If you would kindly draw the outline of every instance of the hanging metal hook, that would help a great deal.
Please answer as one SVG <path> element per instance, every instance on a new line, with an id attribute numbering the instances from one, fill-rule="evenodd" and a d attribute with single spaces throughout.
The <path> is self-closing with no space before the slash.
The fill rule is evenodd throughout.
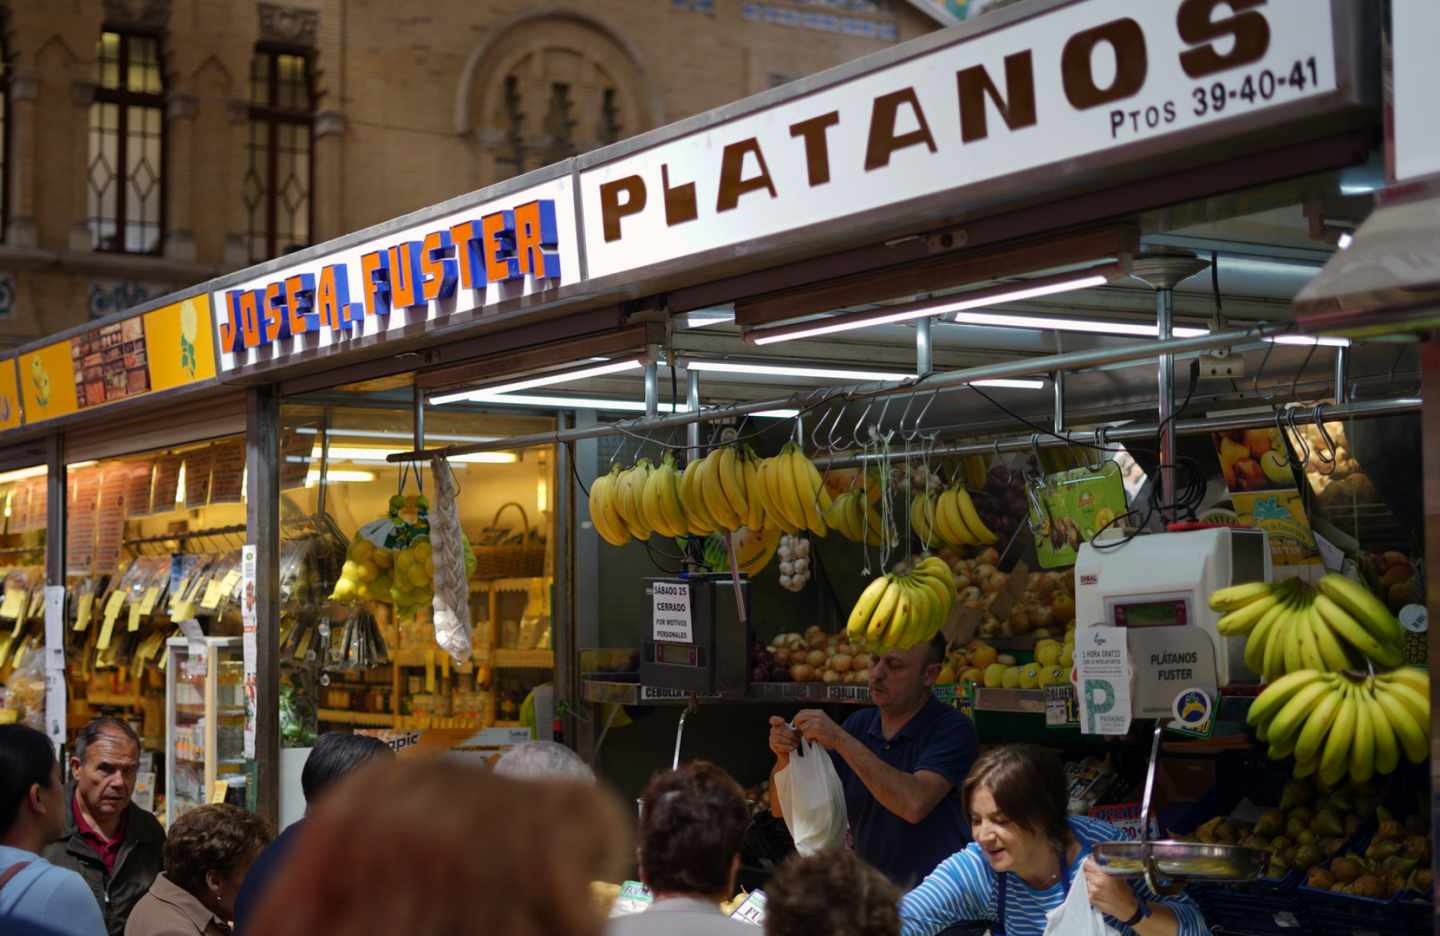
<path id="1" fill-rule="evenodd" d="M 912 430 L 910 434 L 907 438 L 907 442 L 920 435 L 920 425 L 941 389 L 936 387 L 917 416 L 912 426 Z M 903 418 L 902 416 L 901 426 L 903 435 Z"/>
<path id="2" fill-rule="evenodd" d="M 843 439 L 843 435 L 837 439 L 837 433 L 840 429 L 840 418 L 844 412 L 844 405 L 837 407 L 835 419 L 832 422 L 831 428 L 827 436 L 827 451 L 832 454 L 839 450 Z"/>
<path id="3" fill-rule="evenodd" d="M 1274 413 L 1276 430 L 1281 438 L 1284 463 L 1281 467 L 1288 469 L 1293 467 L 1294 463 L 1289 454 L 1289 447 L 1283 445 L 1285 438 L 1285 429 L 1284 420 L 1285 410 L 1278 406 L 1274 408 Z"/>
<path id="4" fill-rule="evenodd" d="M 871 428 L 871 436 L 877 440 L 883 439 L 888 440 L 894 433 L 893 429 L 890 433 L 882 434 L 881 430 L 883 426 L 890 405 L 893 398 L 892 396 L 886 396 L 882 402 L 882 410 Z"/>
<path id="5" fill-rule="evenodd" d="M 865 442 L 860 435 L 860 430 L 873 405 L 873 402 L 867 404 L 859 419 L 856 422 L 851 434 L 853 444 L 858 447 L 865 447 Z"/>
<path id="6" fill-rule="evenodd" d="M 1006 474 L 1004 483 L 1008 486 L 1013 480 L 1013 473 L 1008 465 L 1005 465 L 1002 460 L 1000 450 L 1000 439 L 997 437 L 993 442 L 995 466 L 1004 467 Z"/>
<path id="7" fill-rule="evenodd" d="M 830 417 L 832 411 L 828 410 L 820 416 L 812 428 L 810 432 L 811 449 L 818 451 L 826 446 L 818 440 L 819 431 L 824 425 L 826 419 Z"/>
<path id="8" fill-rule="evenodd" d="M 1033 434 L 1030 441 L 1032 453 L 1035 461 L 1035 476 L 1037 480 L 1043 483 L 1046 479 L 1046 474 L 1043 462 L 1040 455 L 1039 436 L 1039 432 Z"/>
<path id="9" fill-rule="evenodd" d="M 1288 407 L 1287 423 L 1295 444 L 1303 453 L 1300 458 L 1299 468 L 1304 471 L 1309 462 L 1311 449 L 1302 432 L 1296 426 L 1295 421 L 1298 407 Z"/>
<path id="10" fill-rule="evenodd" d="M 1104 437 L 1106 428 L 1102 426 L 1095 429 L 1093 451 L 1095 452 L 1097 460 L 1094 464 L 1090 463 L 1087 457 L 1086 464 L 1087 469 L 1096 474 L 1102 470 L 1105 459 L 1105 444 Z"/>
<path id="11" fill-rule="evenodd" d="M 1298 384 L 1305 371 L 1308 367 L 1318 346 L 1318 341 L 1310 345 L 1303 362 L 1292 380 L 1290 396 L 1293 401 L 1297 395 Z"/>
<path id="12" fill-rule="evenodd" d="M 1252 392 L 1267 402 L 1274 400 L 1275 393 L 1264 393 L 1259 388 L 1259 382 L 1275 346 L 1274 342 L 1267 342 L 1265 351 L 1260 365 L 1252 379 Z"/>
<path id="13" fill-rule="evenodd" d="M 1320 463 L 1328 467 L 1336 465 L 1336 447 L 1323 422 L 1322 415 L 1324 404 L 1320 403 L 1315 406 L 1313 416 L 1318 433 L 1328 447 L 1328 454 L 1322 453 L 1318 444 L 1314 450 L 1315 454 Z"/>

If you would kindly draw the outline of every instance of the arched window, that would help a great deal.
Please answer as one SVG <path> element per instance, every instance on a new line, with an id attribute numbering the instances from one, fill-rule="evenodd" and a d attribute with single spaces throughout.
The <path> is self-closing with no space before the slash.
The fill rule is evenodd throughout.
<path id="1" fill-rule="evenodd" d="M 163 246 L 165 186 L 164 163 L 164 125 L 165 83 L 160 40 L 157 35 L 106 28 L 100 37 L 98 81 L 89 117 L 88 212 L 93 247 L 97 250 L 145 254 L 158 254 Z"/>
<path id="2" fill-rule="evenodd" d="M 250 127 L 247 170 L 241 187 L 247 213 L 250 256 L 252 262 L 269 259 L 310 244 L 313 215 L 313 132 L 315 101 L 311 53 L 307 50 L 260 44 L 252 60 L 250 88 Z"/>
<path id="3" fill-rule="evenodd" d="M 480 183 L 486 184 L 546 165 L 648 129 L 651 119 L 644 95 L 648 85 L 635 52 L 600 21 L 581 13 L 523 15 L 473 52 L 460 86 L 459 132 L 473 134 L 483 155 Z"/>

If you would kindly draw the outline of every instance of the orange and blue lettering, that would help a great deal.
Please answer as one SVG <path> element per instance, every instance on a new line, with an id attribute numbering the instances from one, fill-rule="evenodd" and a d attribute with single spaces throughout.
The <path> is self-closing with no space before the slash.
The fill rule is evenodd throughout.
<path id="1" fill-rule="evenodd" d="M 481 238 L 481 221 L 469 220 L 452 226 L 449 231 L 456 253 L 460 286 L 467 289 L 484 289 L 486 282 L 485 270 L 480 242 Z"/>
<path id="2" fill-rule="evenodd" d="M 391 310 L 391 290 L 389 257 L 387 251 L 381 249 L 361 255 L 362 286 L 365 314 L 373 316 L 387 316 Z"/>
<path id="3" fill-rule="evenodd" d="M 321 271 L 318 288 L 316 292 L 316 307 L 319 323 L 336 331 L 350 327 L 346 310 L 350 303 L 348 270 L 345 263 L 326 265 Z"/>
<path id="4" fill-rule="evenodd" d="M 404 309 L 424 305 L 425 301 L 420 288 L 420 267 L 421 243 L 417 241 L 404 241 L 389 248 L 390 285 L 394 307 Z"/>
<path id="5" fill-rule="evenodd" d="M 285 280 L 286 300 L 289 318 L 289 328 L 292 335 L 298 335 L 308 332 L 318 331 L 320 324 L 320 317 L 314 310 L 315 275 L 307 273 L 290 275 Z"/>
<path id="6" fill-rule="evenodd" d="M 244 350 L 244 345 L 238 305 L 238 301 L 241 291 L 233 290 L 226 293 L 226 308 L 224 316 L 220 320 L 220 343 L 222 352 L 239 353 Z"/>
<path id="7" fill-rule="evenodd" d="M 557 252 L 558 242 L 558 228 L 553 200 L 546 199 L 533 201 L 519 206 L 514 211 L 514 234 L 520 272 L 536 279 L 558 279 L 561 275 L 560 257 Z"/>
<path id="8" fill-rule="evenodd" d="M 262 341 L 266 344 L 291 336 L 290 321 L 283 281 L 275 281 L 266 285 L 263 290 L 262 323 Z"/>
<path id="9" fill-rule="evenodd" d="M 502 211 L 483 216 L 481 223 L 482 239 L 485 273 L 488 281 L 497 282 L 515 279 L 520 276 L 519 262 L 515 255 L 515 220 L 513 211 Z"/>
<path id="10" fill-rule="evenodd" d="M 263 301 L 263 294 L 261 290 L 245 290 L 231 293 L 234 298 L 243 344 L 247 348 L 254 348 L 267 343 L 264 330 L 261 326 L 260 311 Z"/>
<path id="11" fill-rule="evenodd" d="M 452 297 L 455 291 L 457 276 L 457 264 L 453 258 L 455 251 L 450 231 L 442 230 L 428 233 L 424 238 L 421 254 L 422 279 L 421 284 L 423 298 L 428 301 Z"/>

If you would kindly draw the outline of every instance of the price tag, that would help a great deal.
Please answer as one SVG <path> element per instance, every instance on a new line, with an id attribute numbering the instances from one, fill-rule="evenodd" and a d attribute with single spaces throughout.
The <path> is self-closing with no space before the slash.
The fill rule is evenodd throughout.
<path id="1" fill-rule="evenodd" d="M 206 584 L 200 606 L 202 610 L 212 611 L 217 608 L 223 594 L 220 579 L 212 577 Z"/>
<path id="2" fill-rule="evenodd" d="M 731 914 L 729 918 L 758 927 L 763 927 L 765 913 L 766 899 L 764 891 L 756 890 L 747 894 L 745 900 Z"/>
<path id="3" fill-rule="evenodd" d="M 158 601 L 160 590 L 158 586 L 151 586 L 145 590 L 141 599 L 140 604 L 141 613 L 147 615 L 152 613 Z"/>
<path id="4" fill-rule="evenodd" d="M 689 693 L 683 690 L 642 685 L 639 697 L 640 701 L 656 701 L 688 698 Z"/>
<path id="5" fill-rule="evenodd" d="M 41 615 L 44 609 L 45 593 L 43 588 L 37 588 L 31 593 L 27 615 L 27 619 L 33 619 Z"/>
<path id="6" fill-rule="evenodd" d="M 125 600 L 125 594 L 123 590 L 118 590 L 110 594 L 104 610 L 104 624 L 112 627 L 123 607 Z"/>
<path id="7" fill-rule="evenodd" d="M 78 600 L 76 621 L 74 627 L 74 631 L 83 631 L 87 629 L 91 619 L 95 597 L 93 593 L 80 594 Z"/>
<path id="8" fill-rule="evenodd" d="M 1078 698 L 1070 686 L 1049 686 L 1044 688 L 1046 699 L 1046 727 L 1062 727 L 1079 725 Z"/>
<path id="9" fill-rule="evenodd" d="M 107 650 L 110 645 L 113 630 L 115 622 L 115 618 L 111 615 L 107 614 L 104 620 L 101 632 L 97 641 L 96 648 L 101 651 Z"/>
<path id="10" fill-rule="evenodd" d="M 170 615 L 172 619 L 179 620 L 194 619 L 196 612 L 195 604 L 193 601 L 185 600 L 176 602 L 172 607 Z"/>
<path id="11" fill-rule="evenodd" d="M 138 631 L 142 617 L 142 608 L 139 604 L 131 603 L 129 610 L 127 629 L 128 633 Z"/>
<path id="12" fill-rule="evenodd" d="M 214 783 L 212 787 L 209 799 L 209 803 L 214 804 L 224 803 L 228 792 L 229 784 L 229 780 L 217 779 Z"/>
<path id="13" fill-rule="evenodd" d="M 221 581 L 220 588 L 222 597 L 227 597 L 233 594 L 241 579 L 241 571 L 238 567 L 232 569 L 226 573 Z"/>
<path id="14" fill-rule="evenodd" d="M 19 589 L 7 588 L 4 593 L 3 601 L 0 601 L 0 617 L 8 617 L 14 619 L 21 617 L 25 607 L 26 593 Z"/>

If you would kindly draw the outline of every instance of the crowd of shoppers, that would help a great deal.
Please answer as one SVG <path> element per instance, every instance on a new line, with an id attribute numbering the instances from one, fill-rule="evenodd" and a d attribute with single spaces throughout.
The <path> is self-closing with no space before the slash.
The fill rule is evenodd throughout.
<path id="1" fill-rule="evenodd" d="M 721 908 L 735 893 L 750 812 L 736 780 L 716 765 L 699 760 L 654 775 L 641 797 L 636 849 L 629 848 L 637 822 L 579 758 L 563 746 L 540 742 L 518 746 L 492 769 L 446 758 L 397 759 L 378 739 L 339 733 L 322 735 L 301 773 L 307 814 L 275 841 L 264 819 L 232 805 L 207 805 L 183 814 L 166 835 L 154 818 L 131 801 L 140 754 L 138 739 L 124 722 L 103 718 L 81 730 L 70 765 L 74 780 L 65 785 L 49 738 L 24 726 L 0 726 L 0 927 L 7 936 L 226 936 L 236 929 L 273 936 L 325 933 L 445 933 L 517 936 L 742 936 L 755 928 L 729 918 Z M 853 848 L 834 849 L 785 861 L 766 883 L 765 932 L 771 936 L 930 936 L 960 923 L 984 923 L 1008 936 L 1039 936 L 1072 887 L 1083 887 L 1110 927 L 1127 936 L 1207 936 L 1196 906 L 1181 896 L 1162 899 L 1142 884 L 1106 876 L 1088 859 L 1094 844 L 1119 838 L 1119 830 L 1094 820 L 1066 815 L 1066 781 L 1059 757 L 1040 747 L 997 747 L 980 756 L 957 791 L 972 843 L 946 858 L 908 894 Z M 632 861 L 653 899 L 645 912 L 606 920 L 608 904 L 595 900 L 593 882 L 619 881 Z M 834 735 L 833 751 L 854 744 L 856 775 L 870 775 L 859 738 Z M 842 729 L 809 721 L 802 734 L 817 739 Z"/>

